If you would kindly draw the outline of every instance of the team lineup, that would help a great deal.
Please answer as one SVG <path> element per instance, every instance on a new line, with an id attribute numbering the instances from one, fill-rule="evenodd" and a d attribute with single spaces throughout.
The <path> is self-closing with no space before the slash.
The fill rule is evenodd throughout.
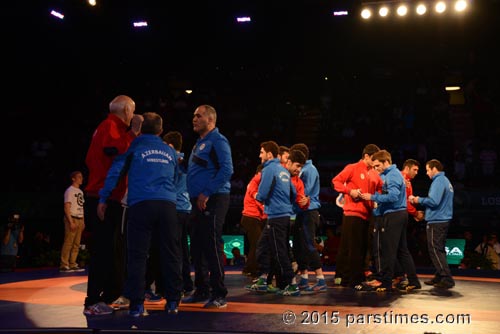
<path id="1" fill-rule="evenodd" d="M 135 114 L 135 103 L 129 96 L 119 95 L 110 104 L 110 114 L 96 129 L 85 161 L 89 169 L 88 184 L 85 189 L 85 220 L 91 235 L 91 257 L 96 260 L 90 263 L 84 314 L 89 316 L 109 314 L 118 309 L 126 309 L 133 318 L 145 315 L 144 302 L 166 299 L 165 311 L 176 315 L 180 303 L 203 303 L 205 308 L 227 308 L 224 276 L 222 230 L 230 201 L 231 177 L 234 173 L 230 143 L 216 126 L 217 114 L 213 106 L 201 105 L 194 110 L 192 124 L 193 130 L 199 137 L 186 162 L 182 151 L 182 136 L 176 131 L 175 141 L 169 132 L 162 138 L 163 118 L 155 113 Z M 408 158 L 400 171 L 392 161 L 391 153 L 373 144 L 364 147 L 359 161 L 349 164 L 331 180 L 331 187 L 341 195 L 337 203 L 343 210 L 340 247 L 337 257 L 334 285 L 359 291 L 387 292 L 395 289 L 410 291 L 423 288 L 416 275 L 415 265 L 406 243 L 406 229 L 409 220 L 426 221 L 429 253 L 435 269 L 435 277 L 423 283 L 444 289 L 453 288 L 454 281 L 446 261 L 445 245 L 446 235 L 453 211 L 453 187 L 445 175 L 442 164 L 436 158 L 426 162 L 425 170 L 432 183 L 427 196 L 416 196 L 412 191 L 411 181 L 418 172 L 420 163 Z M 296 296 L 326 292 L 328 286 L 323 273 L 323 264 L 315 244 L 320 218 L 319 173 L 311 158 L 308 146 L 300 142 L 286 148 L 269 139 L 255 149 L 261 161 L 247 187 L 240 224 L 248 238 L 250 251 L 242 272 L 254 280 L 243 288 L 250 292 L 273 293 L 283 296 Z M 315 273 L 315 283 L 309 284 L 309 272 Z M 194 268 L 194 282 L 190 274 L 191 264 Z M 288 242 L 292 236 L 293 246 Z"/>

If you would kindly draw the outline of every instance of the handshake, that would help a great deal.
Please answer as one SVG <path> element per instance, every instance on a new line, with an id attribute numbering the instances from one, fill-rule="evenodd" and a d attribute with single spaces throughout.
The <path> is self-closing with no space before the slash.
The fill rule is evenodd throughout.
<path id="1" fill-rule="evenodd" d="M 411 204 L 418 204 L 419 197 L 417 196 L 410 195 L 408 198 L 408 200 L 409 200 Z"/>
<path id="2" fill-rule="evenodd" d="M 414 218 L 417 222 L 421 221 L 425 219 L 425 215 L 424 212 L 419 210 Z M 411 204 L 416 205 L 414 204 L 418 204 L 419 201 L 419 197 L 417 196 L 410 195 L 408 198 Z"/>

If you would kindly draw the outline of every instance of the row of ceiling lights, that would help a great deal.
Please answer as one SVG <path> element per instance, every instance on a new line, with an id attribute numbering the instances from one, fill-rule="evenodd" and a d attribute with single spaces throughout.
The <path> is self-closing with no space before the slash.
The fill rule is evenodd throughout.
<path id="1" fill-rule="evenodd" d="M 363 7 L 361 11 L 361 17 L 364 19 L 368 19 L 372 17 L 372 11 L 374 7 L 378 7 L 378 13 L 380 17 L 386 17 L 390 14 L 391 10 L 391 6 L 386 4 L 374 3 L 370 4 L 366 3 Z M 433 5 L 435 14 L 443 14 L 447 10 L 448 4 L 453 4 L 450 2 L 442 1 L 438 1 Z M 459 13 L 463 13 L 467 9 L 468 5 L 467 0 L 456 0 L 453 5 L 455 12 Z M 396 8 L 396 14 L 401 17 L 406 16 L 409 12 L 409 7 L 406 3 L 402 3 L 394 7 Z M 427 3 L 418 3 L 415 7 L 415 13 L 420 16 L 422 16 L 428 12 L 428 7 L 431 6 Z"/>

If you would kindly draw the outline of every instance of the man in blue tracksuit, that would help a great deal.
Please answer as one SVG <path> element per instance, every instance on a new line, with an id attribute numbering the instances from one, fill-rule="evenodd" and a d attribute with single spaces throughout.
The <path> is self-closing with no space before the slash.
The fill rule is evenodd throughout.
<path id="1" fill-rule="evenodd" d="M 419 204 L 425 207 L 425 219 L 427 222 L 427 239 L 429 255 L 436 270 L 434 278 L 428 281 L 424 281 L 425 284 L 447 289 L 454 287 L 455 283 L 447 262 L 445 247 L 447 234 L 450 222 L 453 216 L 453 203 L 454 191 L 451 183 L 444 173 L 442 163 L 436 159 L 432 159 L 426 163 L 426 171 L 428 176 L 432 181 L 427 197 L 410 196 L 409 200 L 415 204 Z"/>
<path id="2" fill-rule="evenodd" d="M 305 195 L 310 198 L 310 203 L 307 209 L 303 210 L 294 205 L 294 209 L 297 214 L 293 229 L 292 227 L 294 241 L 293 248 L 295 258 L 298 264 L 298 269 L 301 276 L 299 283 L 299 289 L 306 293 L 315 292 L 326 292 L 327 288 L 324 275 L 322 269 L 322 263 L 320 255 L 315 246 L 315 239 L 320 221 L 319 209 L 321 206 L 319 199 L 320 185 L 320 177 L 317 169 L 309 158 L 309 148 L 303 143 L 299 143 L 291 146 L 289 151 L 298 150 L 305 154 L 306 161 L 301 170 L 299 176 L 303 183 Z M 310 269 L 316 273 L 316 282 L 313 286 L 309 286 L 308 281 L 308 273 Z"/>
<path id="3" fill-rule="evenodd" d="M 106 178 L 104 186 L 99 192 L 98 216 L 103 221 L 107 205 L 106 201 L 121 177 L 128 173 L 128 195 L 127 202 L 129 206 L 128 213 L 127 236 L 127 276 L 124 289 L 124 296 L 130 299 L 129 315 L 136 317 L 144 315 L 144 294 L 146 263 L 153 235 L 159 235 L 160 263 L 167 302 L 166 309 L 169 313 L 177 313 L 182 290 L 181 263 L 182 256 L 179 239 L 180 227 L 177 221 L 176 210 L 176 191 L 175 187 L 177 163 L 176 152 L 159 137 L 162 131 L 162 117 L 155 113 L 145 113 L 140 136 L 133 140 L 128 150 L 123 154 L 115 158 Z"/>
<path id="4" fill-rule="evenodd" d="M 183 140 L 181 132 L 175 131 L 170 131 L 162 137 L 164 141 L 176 150 L 177 154 L 178 168 L 178 176 L 176 185 L 177 197 L 176 210 L 177 208 L 177 218 L 182 230 L 181 236 L 182 258 L 183 295 L 190 295 L 193 291 L 194 287 L 191 277 L 191 265 L 188 241 L 188 237 L 190 229 L 189 222 L 189 216 L 192 210 L 192 206 L 187 188 L 187 164 L 184 163 L 184 153 L 181 152 Z"/>
<path id="5" fill-rule="evenodd" d="M 376 279 L 366 282 L 356 287 L 357 290 L 368 290 L 387 291 L 392 289 L 392 280 L 394 273 L 394 267 L 397 259 L 408 276 L 409 284 L 415 288 L 420 288 L 413 259 L 408 249 L 406 234 L 408 219 L 406 192 L 406 185 L 403 176 L 395 164 L 392 164 L 392 158 L 389 152 L 385 150 L 380 150 L 372 155 L 373 168 L 379 172 L 383 181 L 381 193 L 377 192 L 373 194 L 364 193 L 360 196 L 365 200 L 371 200 L 377 204 L 376 210 L 378 217 L 374 222 L 374 243 L 378 246 L 374 246 L 376 251 L 374 255 L 377 267 L 375 275 Z"/>
<path id="6" fill-rule="evenodd" d="M 256 253 L 260 276 L 258 280 L 246 289 L 253 291 L 267 291 L 267 277 L 271 269 L 275 269 L 280 282 L 276 282 L 279 288 L 278 294 L 290 296 L 298 296 L 300 292 L 294 278 L 294 274 L 289 254 L 289 243 L 290 217 L 293 213 L 293 203 L 296 197 L 296 190 L 291 181 L 289 171 L 281 165 L 280 161 L 277 157 L 279 147 L 273 140 L 261 143 L 260 155 L 263 165 L 261 181 L 255 199 L 264 204 L 264 212 L 269 216 L 257 245 Z"/>
<path id="7" fill-rule="evenodd" d="M 192 204 L 191 225 L 191 253 L 194 265 L 196 291 L 190 296 L 182 300 L 187 303 L 206 301 L 205 308 L 222 308 L 228 306 L 226 301 L 227 289 L 224 283 L 223 246 L 222 236 L 223 226 L 230 202 L 230 180 L 233 173 L 233 168 L 230 145 L 226 137 L 221 134 L 216 126 L 217 113 L 213 107 L 208 105 L 202 105 L 196 108 L 193 117 L 193 130 L 198 133 L 199 137 L 190 155 L 187 173 L 187 187 Z"/>

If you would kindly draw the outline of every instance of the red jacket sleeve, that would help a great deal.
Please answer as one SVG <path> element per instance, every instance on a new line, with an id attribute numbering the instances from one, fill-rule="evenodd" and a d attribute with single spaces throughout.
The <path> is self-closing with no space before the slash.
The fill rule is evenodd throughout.
<path id="1" fill-rule="evenodd" d="M 352 176 L 353 168 L 354 170 L 353 165 L 349 164 L 338 174 L 332 179 L 332 185 L 335 190 L 340 193 L 349 194 L 350 190 L 352 190 L 347 188 L 348 181 Z"/>

